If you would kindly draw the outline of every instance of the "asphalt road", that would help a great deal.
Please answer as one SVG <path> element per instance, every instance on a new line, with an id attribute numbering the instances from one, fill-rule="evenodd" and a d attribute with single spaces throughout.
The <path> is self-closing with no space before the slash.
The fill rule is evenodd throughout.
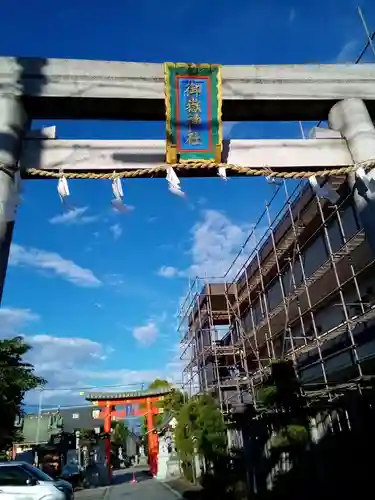
<path id="1" fill-rule="evenodd" d="M 149 475 L 148 469 L 136 467 L 122 471 L 115 471 L 113 478 L 113 483 L 111 486 L 81 491 L 76 493 L 75 500 L 176 500 L 177 496 Z M 133 472 L 137 481 L 134 485 L 131 482 L 133 478 Z"/>

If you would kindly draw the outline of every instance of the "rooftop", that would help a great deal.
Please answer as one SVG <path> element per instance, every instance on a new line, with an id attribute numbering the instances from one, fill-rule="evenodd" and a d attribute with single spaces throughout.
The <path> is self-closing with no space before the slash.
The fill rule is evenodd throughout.
<path id="1" fill-rule="evenodd" d="M 142 398 L 162 396 L 167 394 L 171 392 L 171 389 L 166 387 L 162 387 L 154 390 L 138 391 L 116 393 L 114 392 L 101 392 L 87 393 L 84 398 L 88 401 L 99 401 L 131 399 L 138 399 Z"/>

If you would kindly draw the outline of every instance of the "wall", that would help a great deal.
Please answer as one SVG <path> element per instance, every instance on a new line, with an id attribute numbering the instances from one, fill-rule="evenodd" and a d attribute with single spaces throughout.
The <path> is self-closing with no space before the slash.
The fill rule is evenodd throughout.
<path id="1" fill-rule="evenodd" d="M 338 354 L 336 352 L 350 345 L 350 341 L 347 334 L 343 334 L 324 344 L 322 348 L 322 356 L 324 360 L 325 369 L 329 378 L 336 372 L 353 366 L 353 360 L 350 349 Z M 339 296 L 337 295 L 328 303 L 324 304 L 324 307 L 314 314 L 316 324 L 319 329 L 323 333 L 333 328 L 341 323 L 345 320 L 345 316 Z M 360 361 L 370 358 L 375 357 L 375 342 L 368 333 L 375 327 L 375 318 L 363 324 L 358 325 L 352 332 L 358 346 L 357 351 Z M 316 348 L 307 355 L 300 358 L 300 366 L 307 365 L 316 362 L 313 366 L 302 368 L 301 373 L 302 382 L 307 383 L 321 381 L 323 376 L 321 367 L 318 362 L 318 353 Z M 374 276 L 372 272 L 368 276 L 360 278 L 358 282 L 362 300 L 367 303 L 374 303 L 375 289 Z M 359 299 L 354 284 L 352 284 L 344 289 L 344 295 L 345 303 L 349 304 L 347 308 L 349 318 L 354 315 L 360 313 L 360 308 L 356 304 Z"/>
<path id="2" fill-rule="evenodd" d="M 252 311 L 248 310 L 242 319 L 242 326 L 246 332 L 250 332 L 266 317 L 267 309 L 269 313 L 283 301 L 283 289 L 286 296 L 292 291 L 294 286 L 299 286 L 303 281 L 303 274 L 299 257 L 295 255 L 290 266 L 289 262 L 281 270 L 281 276 L 282 288 L 281 286 L 279 276 L 275 276 L 265 287 L 266 305 L 262 296 L 252 301 Z M 327 242 L 322 227 L 309 241 L 302 249 L 301 256 L 305 277 L 307 279 L 328 259 L 329 255 Z M 340 210 L 341 225 L 346 239 L 350 239 L 360 228 L 359 224 L 357 220 L 354 207 L 350 204 L 344 210 Z M 343 246 L 344 242 L 341 232 L 337 216 L 333 216 L 329 221 L 327 227 L 330 243 L 333 252 L 337 251 Z M 291 266 L 293 270 L 291 274 Z"/>
<path id="3" fill-rule="evenodd" d="M 38 420 L 38 416 L 30 415 L 26 415 L 24 419 L 22 430 L 22 434 L 24 439 L 24 442 L 29 443 L 36 443 L 37 441 L 40 443 L 47 443 L 50 438 L 50 433 L 48 428 L 49 420 L 49 415 L 43 415 Z"/>
<path id="4" fill-rule="evenodd" d="M 74 407 L 66 409 L 60 409 L 60 413 L 63 418 L 63 428 L 64 432 L 71 433 L 79 429 L 98 429 L 99 431 L 103 431 L 103 420 L 94 417 L 98 411 L 96 407 L 89 406 L 83 407 Z M 51 434 L 48 428 L 49 420 L 50 415 L 56 412 L 56 410 L 51 411 L 43 409 L 39 420 L 38 415 L 26 415 L 24 419 L 23 430 L 24 441 L 34 443 L 39 435 L 38 441 L 41 443 L 48 442 Z M 38 426 L 38 419 L 39 421 L 39 429 Z"/>
<path id="5" fill-rule="evenodd" d="M 60 412 L 63 417 L 64 421 L 64 431 L 69 433 L 79 429 L 91 429 L 89 430 L 99 429 L 99 431 L 103 431 L 103 419 L 95 418 L 98 413 L 98 408 L 91 406 L 84 407 L 78 407 L 66 409 L 61 409 Z"/>

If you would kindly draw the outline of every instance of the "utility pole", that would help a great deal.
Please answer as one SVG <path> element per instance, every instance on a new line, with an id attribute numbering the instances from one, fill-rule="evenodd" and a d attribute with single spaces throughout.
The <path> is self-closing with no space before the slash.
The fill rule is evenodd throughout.
<path id="1" fill-rule="evenodd" d="M 39 392 L 38 412 L 37 426 L 36 430 L 36 434 L 35 441 L 37 445 L 39 444 L 40 436 L 40 423 L 42 415 L 42 409 L 43 393 L 43 389 L 41 388 Z"/>
<path id="2" fill-rule="evenodd" d="M 78 429 L 75 433 L 76 443 L 76 449 L 78 465 L 80 468 L 81 464 L 81 458 L 80 441 L 80 432 Z"/>
<path id="3" fill-rule="evenodd" d="M 37 423 L 35 440 L 35 444 L 39 446 L 40 436 L 40 427 L 42 415 L 43 392 L 43 388 L 40 388 L 39 395 L 38 410 Z M 36 466 L 39 466 L 39 456 L 37 451 L 35 458 L 35 462 Z"/>

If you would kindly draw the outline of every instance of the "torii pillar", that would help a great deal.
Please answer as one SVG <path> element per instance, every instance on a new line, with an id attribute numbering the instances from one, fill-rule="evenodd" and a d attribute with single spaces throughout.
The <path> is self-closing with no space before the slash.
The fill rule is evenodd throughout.
<path id="1" fill-rule="evenodd" d="M 150 398 L 145 399 L 146 408 L 143 410 L 138 410 L 127 413 L 121 410 L 117 411 L 110 402 L 106 402 L 106 407 L 100 414 L 104 421 L 104 434 L 111 434 L 112 422 L 112 418 L 117 417 L 124 418 L 129 415 L 138 416 L 146 416 L 147 437 L 148 447 L 148 463 L 152 474 L 156 476 L 157 470 L 158 446 L 158 437 L 154 429 L 153 417 L 160 413 L 160 409 L 153 406 Z M 112 475 L 111 462 L 111 439 L 110 437 L 105 440 L 105 453 L 107 464 L 109 479 Z M 143 403 L 143 400 L 135 400 L 133 404 Z M 129 404 L 129 400 L 127 400 L 125 404 Z M 118 405 L 123 403 L 117 402 Z"/>
<path id="2" fill-rule="evenodd" d="M 23 138 L 27 128 L 27 117 L 20 99 L 12 93 L 0 94 L 0 303 L 1 303 L 10 248 L 14 226 L 15 214 L 15 205 L 14 176 L 19 167 L 19 162 Z"/>
<path id="3" fill-rule="evenodd" d="M 358 164 L 370 161 L 375 161 L 375 128 L 364 101 L 358 98 L 351 98 L 340 101 L 334 105 L 330 111 L 328 120 L 330 128 L 339 131 L 346 140 L 354 163 Z M 366 232 L 366 237 L 374 253 L 375 251 L 375 168 L 366 173 L 373 186 L 368 190 L 354 173 L 349 174 L 349 183 L 353 190 L 353 194 L 354 200 L 362 225 Z"/>

